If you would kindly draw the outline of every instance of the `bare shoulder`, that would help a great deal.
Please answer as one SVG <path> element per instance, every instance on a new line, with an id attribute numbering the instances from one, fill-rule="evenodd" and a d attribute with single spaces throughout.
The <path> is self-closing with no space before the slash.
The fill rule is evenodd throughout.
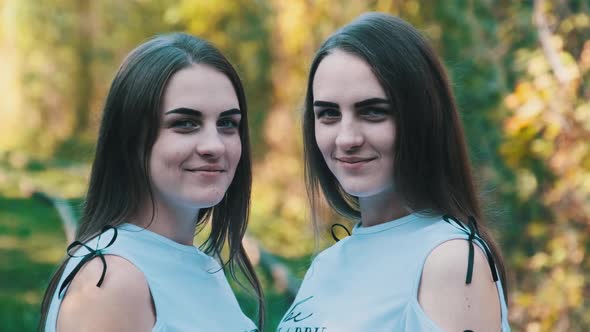
<path id="1" fill-rule="evenodd" d="M 475 250 L 474 254 L 473 275 L 471 284 L 466 284 L 465 280 L 467 271 L 469 244 L 467 240 L 459 239 L 445 242 L 435 248 L 426 259 L 421 277 L 418 300 L 426 315 L 445 331 L 462 331 L 466 330 L 481 331 L 501 331 L 501 323 L 500 302 L 495 282 L 493 281 L 487 259 L 480 247 L 474 244 Z"/>
<path id="2" fill-rule="evenodd" d="M 103 271 L 103 263 L 98 257 L 91 260 L 76 274 L 65 295 L 59 310 L 57 325 L 57 332 L 106 330 L 111 331 L 150 331 L 155 323 L 155 316 L 148 284 L 142 272 L 130 262 L 122 257 L 111 255 L 104 255 L 108 269 L 101 287 L 95 287 Z"/>

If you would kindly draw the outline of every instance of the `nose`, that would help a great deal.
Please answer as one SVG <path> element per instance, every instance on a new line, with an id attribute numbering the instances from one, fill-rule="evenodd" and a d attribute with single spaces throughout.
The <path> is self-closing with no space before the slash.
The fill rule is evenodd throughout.
<path id="1" fill-rule="evenodd" d="M 343 151 L 351 151 L 362 146 L 364 142 L 364 137 L 361 127 L 360 129 L 361 124 L 352 117 L 343 117 L 337 135 L 335 142 L 336 146 Z"/>
<path id="2" fill-rule="evenodd" d="M 195 149 L 198 154 L 206 158 L 215 159 L 221 156 L 225 151 L 225 145 L 220 135 L 215 126 L 210 126 L 214 128 L 205 128 L 197 138 Z"/>

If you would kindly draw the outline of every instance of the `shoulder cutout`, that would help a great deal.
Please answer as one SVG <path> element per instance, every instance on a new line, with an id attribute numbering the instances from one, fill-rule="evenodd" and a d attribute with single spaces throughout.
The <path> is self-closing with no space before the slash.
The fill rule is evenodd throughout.
<path id="1" fill-rule="evenodd" d="M 149 288 L 143 273 L 129 261 L 119 256 L 111 255 L 104 255 L 108 268 L 102 285 L 98 288 L 96 284 L 102 272 L 103 266 L 100 258 L 96 257 L 88 262 L 77 274 L 64 295 L 58 314 L 57 325 L 57 332 L 82 331 L 151 331 L 155 323 L 155 313 Z"/>
<path id="2" fill-rule="evenodd" d="M 492 278 L 485 254 L 479 246 L 475 244 L 473 275 L 471 284 L 465 284 L 465 278 L 467 271 L 469 244 L 467 240 L 459 239 L 445 242 L 434 249 L 425 261 L 419 288 L 418 300 L 426 315 L 444 331 L 462 331 L 467 330 L 480 331 L 501 331 L 501 321 L 500 302 L 496 285 Z"/>

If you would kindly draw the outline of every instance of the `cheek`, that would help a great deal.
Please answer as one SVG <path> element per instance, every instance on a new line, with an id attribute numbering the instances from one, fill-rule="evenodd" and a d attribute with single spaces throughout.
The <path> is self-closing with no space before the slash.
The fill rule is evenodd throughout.
<path id="1" fill-rule="evenodd" d="M 225 141 L 226 150 L 228 155 L 229 161 L 230 162 L 232 167 L 235 168 L 239 162 L 242 152 L 242 147 L 241 140 L 239 136 L 237 136 L 229 139 Z"/>
<path id="2" fill-rule="evenodd" d="M 192 145 L 185 141 L 175 138 L 170 135 L 161 135 L 156 141 L 152 149 L 150 164 L 152 168 L 156 169 L 178 167 L 191 153 Z"/>
<path id="3" fill-rule="evenodd" d="M 330 129 L 326 128 L 323 126 L 316 124 L 315 127 L 315 137 L 316 143 L 320 151 L 324 157 L 330 155 L 330 148 L 332 139 L 331 138 Z"/>
<path id="4" fill-rule="evenodd" d="M 395 140 L 396 135 L 394 123 L 385 123 L 382 127 L 378 128 L 373 128 L 372 130 L 368 131 L 372 136 L 371 140 L 380 151 L 388 157 L 393 159 Z"/>

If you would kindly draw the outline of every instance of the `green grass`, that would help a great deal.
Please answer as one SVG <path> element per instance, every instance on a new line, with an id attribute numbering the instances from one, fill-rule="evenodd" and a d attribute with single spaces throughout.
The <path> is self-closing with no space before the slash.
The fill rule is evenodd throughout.
<path id="1" fill-rule="evenodd" d="M 65 249 L 65 238 L 60 221 L 53 208 L 31 199 L 13 198 L 0 197 L 0 331 L 35 331 L 39 316 L 39 307 L 45 287 L 51 276 Z"/>

